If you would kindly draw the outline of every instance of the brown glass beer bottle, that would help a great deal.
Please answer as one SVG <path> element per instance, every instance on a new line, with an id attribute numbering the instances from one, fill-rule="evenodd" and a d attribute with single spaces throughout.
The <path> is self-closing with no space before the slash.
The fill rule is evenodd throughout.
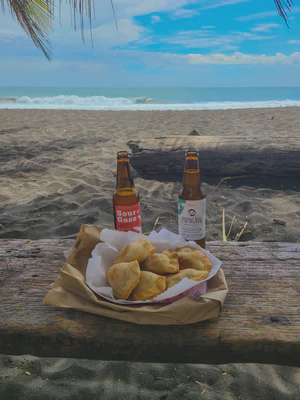
<path id="1" fill-rule="evenodd" d="M 138 233 L 142 233 L 142 227 L 139 194 L 134 185 L 129 159 L 128 151 L 121 151 L 117 153 L 117 174 L 116 189 L 114 193 L 113 200 L 114 211 L 115 229 L 123 231 L 132 231 Z"/>
<path id="2" fill-rule="evenodd" d="M 197 149 L 195 150 L 186 150 L 183 182 L 178 199 L 178 222 L 179 234 L 184 237 L 185 240 L 190 240 L 194 241 L 203 248 L 205 248 L 205 235 L 206 213 L 206 195 L 201 185 L 199 159 L 199 153 Z"/>

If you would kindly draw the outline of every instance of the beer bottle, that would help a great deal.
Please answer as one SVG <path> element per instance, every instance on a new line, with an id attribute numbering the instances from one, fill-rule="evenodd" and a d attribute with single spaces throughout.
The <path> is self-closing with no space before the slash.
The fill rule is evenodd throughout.
<path id="1" fill-rule="evenodd" d="M 139 195 L 134 185 L 129 159 L 128 151 L 121 151 L 117 153 L 117 174 L 116 189 L 114 193 L 113 200 L 114 211 L 115 229 L 123 231 L 132 231 L 138 233 L 142 233 L 142 228 L 140 206 Z"/>
<path id="2" fill-rule="evenodd" d="M 190 240 L 194 241 L 203 248 L 205 248 L 205 230 L 206 208 L 206 196 L 201 185 L 199 159 L 199 153 L 197 149 L 185 151 L 185 161 L 183 182 L 178 199 L 178 220 L 179 234 L 184 237 L 185 240 Z"/>

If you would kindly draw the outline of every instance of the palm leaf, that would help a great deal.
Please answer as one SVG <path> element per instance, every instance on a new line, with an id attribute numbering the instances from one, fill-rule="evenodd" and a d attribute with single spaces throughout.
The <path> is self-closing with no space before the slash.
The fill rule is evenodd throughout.
<path id="1" fill-rule="evenodd" d="M 95 13 L 94 8 L 94 0 L 65 0 L 66 3 L 70 6 L 72 25 L 73 25 L 75 30 L 77 30 L 77 15 L 79 15 L 80 21 L 82 40 L 85 41 L 84 32 L 84 17 L 88 17 L 90 24 L 91 40 L 92 38 L 92 30 L 91 26 L 92 14 L 94 14 Z M 60 0 L 60 5 L 62 2 L 62 0 Z"/>
<path id="2" fill-rule="evenodd" d="M 274 0 L 275 4 L 280 15 L 284 20 L 287 26 L 288 26 L 287 16 L 287 12 L 291 10 L 292 5 L 294 4 L 293 0 Z"/>

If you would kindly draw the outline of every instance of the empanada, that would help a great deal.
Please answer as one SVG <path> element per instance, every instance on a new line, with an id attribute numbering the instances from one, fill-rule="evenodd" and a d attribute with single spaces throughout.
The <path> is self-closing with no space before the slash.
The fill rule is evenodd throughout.
<path id="1" fill-rule="evenodd" d="M 180 267 L 180 271 L 185 269 L 190 268 L 198 270 L 203 270 L 208 271 L 212 268 L 212 264 L 207 256 L 202 252 L 194 248 L 188 247 L 185 247 L 181 248 L 175 249 L 178 254 L 178 258 Z"/>
<path id="2" fill-rule="evenodd" d="M 209 271 L 190 269 L 185 269 L 175 274 L 169 275 L 166 278 L 166 289 L 168 289 L 173 286 L 180 282 L 185 277 L 191 280 L 196 281 L 201 281 L 207 278 Z"/>
<path id="3" fill-rule="evenodd" d="M 172 250 L 171 249 L 167 249 L 165 250 L 160 254 L 166 254 L 167 255 L 172 253 Z"/>
<path id="4" fill-rule="evenodd" d="M 147 271 L 162 275 L 175 273 L 179 271 L 178 254 L 175 252 L 166 254 L 164 253 L 156 253 L 145 260 L 141 265 L 141 270 Z"/>
<path id="5" fill-rule="evenodd" d="M 122 299 L 127 300 L 133 290 L 137 285 L 139 281 L 140 277 L 140 269 L 138 261 L 132 261 L 134 262 L 124 263 L 126 262 L 115 264 L 107 270 L 107 277 L 109 284 L 112 288 L 115 299 Z"/>
<path id="6" fill-rule="evenodd" d="M 156 253 L 155 247 L 147 240 L 143 238 L 139 238 L 128 245 L 120 251 L 114 262 L 116 264 L 122 262 L 130 262 L 136 260 L 139 262 L 137 263 L 142 263 L 146 258 Z"/>
<path id="7" fill-rule="evenodd" d="M 140 300 L 144 300 L 151 299 L 155 297 L 165 291 L 166 287 L 166 277 L 158 275 L 151 272 L 145 271 L 141 271 L 140 280 L 138 284 L 131 294 L 130 299 L 135 301 Z"/>

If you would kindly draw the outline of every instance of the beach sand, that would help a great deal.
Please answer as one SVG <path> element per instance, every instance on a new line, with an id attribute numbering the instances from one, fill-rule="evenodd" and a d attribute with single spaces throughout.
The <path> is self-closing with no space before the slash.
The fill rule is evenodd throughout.
<path id="1" fill-rule="evenodd" d="M 196 400 L 200 399 L 221 400 L 280 400 L 298 400 L 300 395 L 300 378 L 299 369 L 268 365 L 247 364 L 209 365 L 173 364 L 149 364 L 66 359 L 37 358 L 30 356 L 23 357 L 0 356 L 0 400 L 7 400 L 112 400 L 166 400 L 181 399 Z"/>
<path id="2" fill-rule="evenodd" d="M 166 135 L 186 135 L 195 128 L 201 135 L 267 135 L 272 142 L 272 136 L 300 135 L 299 108 L 294 108 L 203 111 L 73 111 L 51 110 L 0 110 L 0 238 L 75 238 L 83 223 L 113 226 L 112 197 L 115 185 L 116 151 L 128 149 L 127 142 L 133 139 Z M 16 357 L 0 356 L 0 399 L 139 399 L 175 399 L 181 397 L 189 399 L 300 399 L 300 376 L 298 368 L 261 365 L 231 364 L 223 366 L 138 364 L 37 358 L 29 356 Z M 232 217 L 236 216 L 231 237 L 235 237 L 247 220 L 248 224 L 241 240 L 299 242 L 300 192 L 300 179 L 268 178 L 229 180 L 216 188 L 212 177 L 203 183 L 208 198 L 207 219 L 207 240 L 222 240 L 222 209 L 226 210 L 226 225 L 228 230 Z M 140 193 L 142 205 L 143 231 L 149 232 L 159 216 L 158 230 L 161 226 L 177 232 L 177 196 L 181 183 L 178 177 L 171 181 L 147 179 L 134 170 L 135 184 Z"/>
<path id="3" fill-rule="evenodd" d="M 116 151 L 127 148 L 127 142 L 132 139 L 162 135 L 184 135 L 195 129 L 202 135 L 268 135 L 271 141 L 273 135 L 297 135 L 300 127 L 299 108 L 200 111 L 161 111 L 153 112 L 125 111 L 66 111 L 44 110 L 0 110 L 1 161 L 0 166 L 0 213 L 1 217 L 0 238 L 52 238 L 59 237 L 74 238 L 83 223 L 113 226 L 112 198 L 115 185 Z M 235 235 L 248 220 L 247 232 L 241 240 L 272 241 L 299 241 L 299 229 L 300 203 L 299 196 L 300 184 L 299 179 L 275 178 L 230 180 L 216 188 L 212 185 L 216 182 L 211 179 L 203 183 L 208 198 L 207 221 L 207 240 L 221 240 L 222 208 L 225 208 L 228 228 L 233 215 L 237 216 L 232 235 Z M 145 179 L 134 172 L 135 184 L 141 195 L 144 233 L 150 231 L 159 216 L 158 228 L 163 226 L 177 232 L 177 196 L 181 183 L 181 178 L 172 181 Z"/>

